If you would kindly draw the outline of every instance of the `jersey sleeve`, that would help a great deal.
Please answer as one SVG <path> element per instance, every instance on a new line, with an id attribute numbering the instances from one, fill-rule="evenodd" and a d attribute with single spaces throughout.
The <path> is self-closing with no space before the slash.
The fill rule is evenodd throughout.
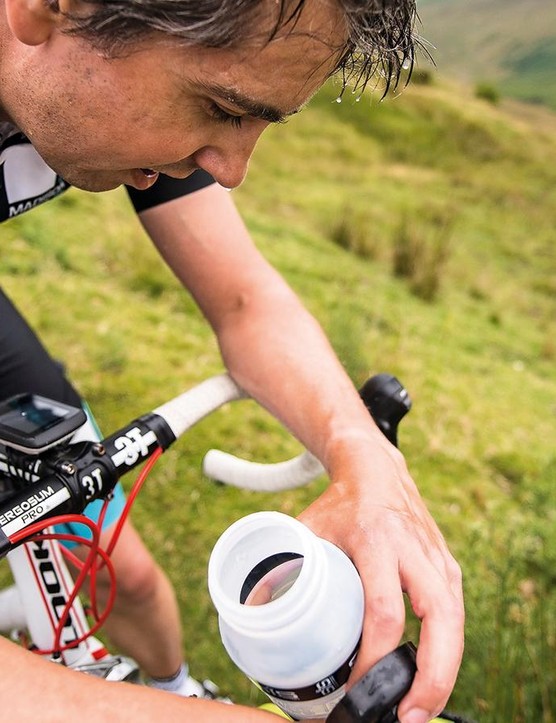
<path id="1" fill-rule="evenodd" d="M 132 187 L 126 186 L 126 190 L 137 213 L 168 201 L 176 199 L 194 192 L 214 183 L 214 179 L 209 174 L 202 170 L 198 170 L 184 179 L 177 179 L 161 174 L 153 186 L 146 190 L 138 190 Z"/>

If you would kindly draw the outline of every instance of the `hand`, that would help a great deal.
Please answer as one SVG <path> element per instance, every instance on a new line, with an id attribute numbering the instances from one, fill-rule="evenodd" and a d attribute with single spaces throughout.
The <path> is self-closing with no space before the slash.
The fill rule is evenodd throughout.
<path id="1" fill-rule="evenodd" d="M 402 723 L 424 723 L 443 709 L 455 683 L 463 651 L 464 609 L 460 568 L 452 557 L 440 532 L 426 508 L 398 450 L 377 435 L 366 438 L 356 438 L 339 446 L 330 457 L 329 469 L 332 482 L 325 492 L 299 516 L 315 533 L 340 546 L 354 562 L 362 578 L 365 594 L 365 616 L 361 648 L 350 681 L 355 682 L 378 660 L 399 645 L 405 627 L 405 611 L 402 593 L 407 593 L 413 610 L 422 623 L 417 658 L 418 671 L 411 689 L 398 707 L 398 716 Z"/>

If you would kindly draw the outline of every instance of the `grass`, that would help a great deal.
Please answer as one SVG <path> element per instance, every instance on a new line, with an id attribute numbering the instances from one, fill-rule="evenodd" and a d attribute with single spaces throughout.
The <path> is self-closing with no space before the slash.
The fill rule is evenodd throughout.
<path id="1" fill-rule="evenodd" d="M 450 707 L 485 723 L 556 721 L 556 704 L 551 693 L 556 682 L 555 516 L 556 460 L 553 441 L 556 413 L 555 330 L 556 125 L 476 99 L 471 91 L 439 82 L 411 87 L 396 99 L 334 102 L 338 89 L 325 88 L 309 110 L 263 137 L 246 182 L 234 195 L 258 244 L 319 318 L 356 384 L 377 370 L 395 373 L 408 388 L 415 404 L 400 430 L 400 441 L 414 477 L 464 571 L 467 603 L 467 651 Z M 74 191 L 3 226 L 0 277 L 5 288 L 33 322 L 54 354 L 63 359 L 107 431 L 222 368 L 216 345 L 199 312 L 150 247 L 121 190 L 97 196 Z M 214 445 L 258 460 L 281 460 L 300 449 L 278 424 L 251 402 L 222 410 L 206 420 L 162 459 L 136 505 L 134 521 L 176 586 L 192 669 L 200 677 L 212 677 L 237 699 L 252 702 L 259 696 L 223 653 L 205 583 L 208 555 L 219 534 L 237 517 L 262 508 L 297 514 L 326 484 L 325 479 L 283 495 L 261 495 L 214 486 L 198 474 L 203 451 Z M 435 280 L 435 294 L 427 300 L 417 293 L 411 278 L 392 272 L 402 227 L 409 241 L 445 239 L 446 250 L 440 264 L 414 246 L 411 254 Z M 410 620 L 407 634 L 417 640 L 417 624 Z"/>

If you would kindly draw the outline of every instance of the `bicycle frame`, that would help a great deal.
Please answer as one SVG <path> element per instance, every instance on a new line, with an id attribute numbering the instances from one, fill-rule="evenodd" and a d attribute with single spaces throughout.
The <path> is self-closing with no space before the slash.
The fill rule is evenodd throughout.
<path id="1" fill-rule="evenodd" d="M 37 540 L 25 544 L 11 551 L 7 557 L 15 585 L 0 593 L 0 620 L 4 624 L 9 621 L 11 629 L 27 629 L 32 646 L 45 651 L 53 651 L 55 632 L 72 592 L 74 581 L 63 559 L 59 543 L 54 540 Z M 59 654 L 63 663 L 70 667 L 92 664 L 108 653 L 102 644 L 93 637 L 77 642 L 87 634 L 90 627 L 78 596 L 73 602 L 63 624 L 60 642 L 63 649 Z M 20 615 L 6 614 L 6 606 Z M 52 657 L 52 652 L 46 652 L 45 657 Z"/>
<path id="2" fill-rule="evenodd" d="M 75 582 L 64 559 L 60 542 L 44 537 L 25 543 L 9 552 L 6 558 L 14 581 L 13 585 L 0 591 L 0 632 L 9 634 L 30 649 L 38 651 L 43 657 L 55 660 L 71 668 L 91 673 L 109 680 L 125 680 L 131 682 L 139 682 L 140 676 L 138 665 L 128 657 L 112 655 L 99 640 L 90 633 L 90 626 L 79 596 L 72 597 Z M 99 437 L 93 424 L 89 421 L 78 430 L 73 439 L 75 443 L 85 440 L 98 441 Z M 61 630 L 59 636 L 60 651 L 54 651 L 57 631 L 62 620 Z M 47 528 L 47 534 L 54 534 L 53 528 Z"/>

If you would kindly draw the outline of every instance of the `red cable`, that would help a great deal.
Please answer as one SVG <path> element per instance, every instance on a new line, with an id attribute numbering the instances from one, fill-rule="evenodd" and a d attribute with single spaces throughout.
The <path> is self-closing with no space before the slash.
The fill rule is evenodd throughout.
<path id="1" fill-rule="evenodd" d="M 94 529 L 97 524 L 82 515 L 72 514 L 67 514 L 48 518 L 34 523 L 8 537 L 10 541 L 13 545 L 26 541 L 27 538 L 40 532 L 47 527 L 54 525 L 64 524 L 73 522 L 83 524 L 89 527 L 94 535 Z"/>
<path id="2" fill-rule="evenodd" d="M 98 620 L 99 616 L 98 610 L 96 590 L 96 575 L 98 571 L 104 564 L 106 555 L 102 547 L 98 546 L 99 555 L 101 556 L 103 561 L 101 566 L 94 564 L 89 571 L 90 582 L 89 586 L 90 590 L 90 608 L 93 619 Z M 84 563 L 65 546 L 61 546 L 62 555 L 77 569 L 82 570 Z M 108 497 L 104 500 L 98 520 L 95 524 L 101 532 L 110 498 Z M 70 540 L 82 545 L 83 541 L 87 539 L 80 536 L 75 535 L 75 540 Z M 110 582 L 109 590 L 111 590 L 112 582 Z"/>
<path id="3" fill-rule="evenodd" d="M 163 453 L 163 449 L 159 446 L 153 453 L 144 466 L 137 478 L 130 491 L 123 511 L 119 519 L 113 534 L 107 547 L 107 552 L 110 557 L 116 545 L 124 523 L 129 515 L 131 507 L 143 485 L 155 464 Z"/>
<path id="4" fill-rule="evenodd" d="M 77 645 L 98 629 L 106 619 L 111 609 L 115 595 L 115 575 L 114 566 L 104 550 L 99 547 L 95 551 L 95 556 L 97 555 L 101 557 L 106 565 L 110 581 L 110 596 L 105 609 L 101 616 L 96 619 L 97 623 L 91 631 L 80 638 L 74 641 L 70 644 L 59 649 L 64 650 Z M 37 537 L 36 539 L 41 539 L 64 540 L 78 543 L 92 548 L 93 544 L 91 541 L 78 535 L 66 533 L 46 533 Z M 76 558 L 83 568 L 83 562 Z"/>
<path id="5" fill-rule="evenodd" d="M 49 655 L 62 652 L 68 649 L 76 647 L 102 627 L 109 615 L 113 606 L 116 593 L 116 577 L 114 567 L 112 562 L 106 553 L 102 548 L 98 547 L 95 554 L 102 558 L 108 572 L 110 582 L 109 589 L 109 595 L 104 612 L 95 619 L 95 623 L 88 632 L 64 646 L 56 645 L 50 650 L 39 650 L 33 651 L 43 655 Z M 44 533 L 39 536 L 33 537 L 29 541 L 49 539 L 70 541 L 85 545 L 92 548 L 93 544 L 92 541 L 77 535 L 66 533 Z M 76 595 L 73 595 L 71 601 L 67 605 L 71 605 L 75 599 Z M 83 568 L 84 564 L 77 557 L 76 559 Z M 62 615 L 61 621 L 64 619 Z"/>
<path id="6" fill-rule="evenodd" d="M 70 613 L 72 606 L 93 566 L 99 549 L 99 543 L 100 531 L 94 522 L 91 528 L 93 538 L 91 541 L 89 552 L 74 584 L 73 590 L 69 596 L 61 616 L 60 616 L 55 633 L 54 646 L 54 650 L 61 651 L 61 638 L 63 630 Z"/>
<path id="7" fill-rule="evenodd" d="M 101 617 L 106 619 L 106 608 L 112 608 L 116 592 L 116 578 L 114 566 L 110 558 L 106 552 L 102 547 L 98 546 L 95 551 L 96 555 L 101 558 L 103 563 L 107 568 L 109 580 L 109 594 L 105 609 L 102 615 L 94 614 L 93 617 L 96 621 Z M 74 542 L 80 545 L 92 547 L 92 541 L 79 535 L 68 533 L 55 532 L 43 534 L 36 539 L 43 539 L 64 540 Z M 62 554 L 68 558 L 78 569 L 83 569 L 84 562 L 71 553 L 68 549 L 62 546 Z M 93 569 L 98 567 L 95 562 Z"/>
<path id="8" fill-rule="evenodd" d="M 138 494 L 156 462 L 163 452 L 163 448 L 158 447 L 146 463 L 134 483 L 106 550 L 102 549 L 99 544 L 100 533 L 109 501 L 105 498 L 97 524 L 80 514 L 61 515 L 37 522 L 9 537 L 12 544 L 39 539 L 65 540 L 83 544 L 91 549 L 83 562 L 66 548 L 62 548 L 63 553 L 80 571 L 60 619 L 55 632 L 54 648 L 49 651 L 36 651 L 43 655 L 63 652 L 64 650 L 75 647 L 99 630 L 106 620 L 114 604 L 116 593 L 116 580 L 114 568 L 110 558 L 119 538 L 124 523 Z M 92 612 L 96 622 L 89 631 L 69 645 L 64 646 L 60 645 L 61 634 L 73 604 L 88 574 L 90 578 L 90 591 Z M 107 567 L 109 578 L 109 595 L 103 613 L 99 615 L 96 594 L 96 573 L 105 566 Z M 92 539 L 89 540 L 78 535 L 63 533 L 43 533 L 45 528 L 61 524 L 67 524 L 72 522 L 83 524 L 90 528 Z M 97 556 L 101 558 L 100 564 L 96 563 Z"/>
<path id="9" fill-rule="evenodd" d="M 75 522 L 87 525 L 91 531 L 92 538 L 89 552 L 76 580 L 74 586 L 56 626 L 55 633 L 53 652 L 61 652 L 62 647 L 60 641 L 63 630 L 74 601 L 83 585 L 99 549 L 99 538 L 100 532 L 96 524 L 84 516 L 72 514 L 73 515 L 61 515 L 34 523 L 24 530 L 16 533 L 8 539 L 14 544 L 37 534 L 42 534 L 44 529 L 53 525 Z"/>
<path id="10" fill-rule="evenodd" d="M 92 614 L 95 620 L 98 620 L 99 614 L 97 600 L 97 573 L 102 567 L 104 563 L 100 563 L 102 565 L 94 564 L 90 571 L 90 582 L 89 586 L 90 592 L 90 605 Z M 102 531 L 110 499 L 110 496 L 104 499 L 97 523 L 98 531 Z M 99 545 L 99 550 L 101 549 Z M 109 589 L 111 592 L 111 587 Z"/>

